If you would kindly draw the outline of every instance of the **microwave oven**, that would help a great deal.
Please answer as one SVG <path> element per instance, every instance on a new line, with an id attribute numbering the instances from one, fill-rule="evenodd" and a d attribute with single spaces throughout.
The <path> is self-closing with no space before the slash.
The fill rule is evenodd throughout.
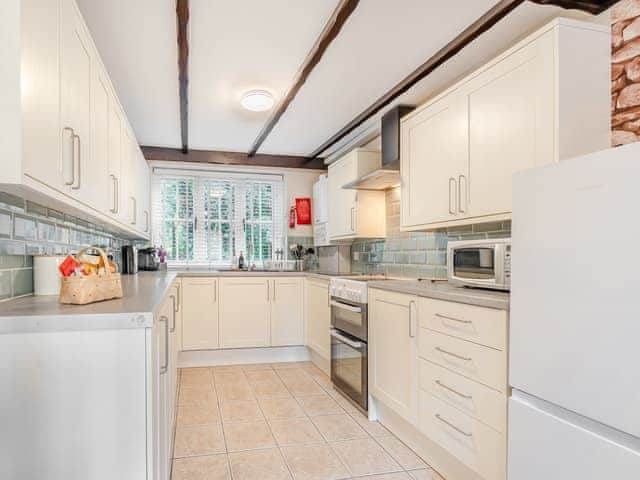
<path id="1" fill-rule="evenodd" d="M 485 288 L 510 291 L 511 275 L 511 238 L 502 239 L 457 241 L 448 241 L 447 252 L 447 276 L 449 283 L 460 286 Z"/>

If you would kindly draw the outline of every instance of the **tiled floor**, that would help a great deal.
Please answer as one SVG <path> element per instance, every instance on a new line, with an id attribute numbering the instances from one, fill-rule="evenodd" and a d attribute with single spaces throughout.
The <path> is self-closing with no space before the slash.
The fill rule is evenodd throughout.
<path id="1" fill-rule="evenodd" d="M 172 480 L 332 480 L 375 476 L 375 480 L 443 480 L 437 473 L 379 423 L 369 421 L 336 391 L 325 374 L 309 362 L 183 369 L 181 375 Z"/>

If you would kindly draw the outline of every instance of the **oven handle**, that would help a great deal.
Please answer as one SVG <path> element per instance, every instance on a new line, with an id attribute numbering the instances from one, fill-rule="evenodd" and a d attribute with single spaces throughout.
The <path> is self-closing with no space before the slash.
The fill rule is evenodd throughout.
<path id="1" fill-rule="evenodd" d="M 330 335 L 335 338 L 348 345 L 355 349 L 359 349 L 358 350 L 362 348 L 362 343 L 353 341 L 341 334 L 336 330 L 335 329 L 331 329 L 330 331 Z"/>
<path id="2" fill-rule="evenodd" d="M 362 313 L 362 311 L 361 307 L 357 307 L 346 304 L 332 300 L 331 299 L 330 304 L 330 305 L 356 313 Z"/>

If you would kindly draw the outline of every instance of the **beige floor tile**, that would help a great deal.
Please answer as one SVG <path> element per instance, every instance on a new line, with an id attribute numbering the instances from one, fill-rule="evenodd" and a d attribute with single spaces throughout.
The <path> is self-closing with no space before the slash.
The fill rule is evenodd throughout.
<path id="1" fill-rule="evenodd" d="M 230 453 L 229 458 L 232 474 L 234 480 L 290 480 L 291 476 L 282 456 L 279 449 L 266 449 L 253 451 Z"/>
<path id="2" fill-rule="evenodd" d="M 430 468 L 426 468 L 428 469 L 424 469 L 409 471 L 408 473 L 413 480 L 444 480 L 444 477 L 440 476 L 436 471 Z"/>
<path id="3" fill-rule="evenodd" d="M 301 369 L 288 369 L 284 370 L 275 370 L 279 378 L 286 384 L 292 383 L 300 381 L 308 381 L 312 380 L 310 375 Z"/>
<path id="4" fill-rule="evenodd" d="M 206 403 L 208 404 L 179 406 L 177 416 L 177 426 L 188 426 L 208 424 L 216 424 L 220 423 L 220 415 L 217 403 Z"/>
<path id="5" fill-rule="evenodd" d="M 254 385 L 259 383 L 270 382 L 281 382 L 279 377 L 274 370 L 258 370 L 256 371 L 249 371 L 245 373 L 245 375 L 249 384 Z"/>
<path id="6" fill-rule="evenodd" d="M 309 416 L 319 415 L 338 414 L 344 413 L 344 410 L 330 397 L 326 394 L 321 395 L 311 396 L 304 396 L 297 399 L 303 410 Z"/>
<path id="7" fill-rule="evenodd" d="M 378 422 L 376 421 L 371 421 L 359 412 L 351 414 L 353 419 L 370 435 L 374 437 L 379 437 L 391 435 L 391 432 Z"/>
<path id="8" fill-rule="evenodd" d="M 217 387 L 218 398 L 220 402 L 247 400 L 252 400 L 255 398 L 252 390 L 248 384 L 241 383 L 239 384 L 222 384 Z"/>
<path id="9" fill-rule="evenodd" d="M 335 480 L 349 477 L 349 474 L 345 467 L 328 445 L 323 444 L 321 445 L 283 447 L 282 452 L 295 480 Z"/>
<path id="10" fill-rule="evenodd" d="M 320 374 L 322 375 L 311 375 L 314 381 L 320 385 L 325 391 L 329 390 L 333 388 L 333 385 L 330 378 L 324 374 Z"/>
<path id="11" fill-rule="evenodd" d="M 429 466 L 416 454 L 407 446 L 394 436 L 387 436 L 385 437 L 381 437 L 377 439 L 378 443 L 406 470 L 424 469 Z"/>
<path id="12" fill-rule="evenodd" d="M 261 371 L 272 371 L 273 369 L 271 365 L 272 364 L 257 363 L 253 364 L 243 365 L 242 368 L 244 372 Z"/>
<path id="13" fill-rule="evenodd" d="M 339 395 L 333 397 L 333 398 L 343 409 L 349 413 L 353 413 L 360 412 L 360 410 L 349 400 L 341 394 Z"/>
<path id="14" fill-rule="evenodd" d="M 204 367 L 202 368 L 186 368 L 181 370 L 180 383 L 181 386 L 188 386 L 211 385 L 213 384 L 213 377 L 211 372 L 209 368 Z"/>
<path id="15" fill-rule="evenodd" d="M 173 461 L 173 465 L 172 480 L 231 480 L 230 470 L 227 455 L 223 454 L 219 455 L 203 456 L 187 458 L 177 459 Z"/>
<path id="16" fill-rule="evenodd" d="M 312 417 L 312 421 L 320 431 L 326 440 L 331 442 L 336 441 L 363 438 L 368 438 L 368 434 L 347 414 L 339 415 L 325 415 Z"/>
<path id="17" fill-rule="evenodd" d="M 316 375 L 322 375 L 326 376 L 325 372 L 319 368 L 319 367 L 314 364 L 309 364 L 311 365 L 306 365 L 302 367 L 301 368 L 306 372 L 313 376 Z"/>
<path id="18" fill-rule="evenodd" d="M 357 477 L 361 480 L 412 480 L 408 473 L 404 472 L 397 472 L 393 473 L 388 473 L 384 474 L 370 475 L 362 477 Z"/>
<path id="19" fill-rule="evenodd" d="M 314 381 L 310 379 L 306 380 L 286 383 L 285 384 L 290 393 L 297 397 L 303 396 L 322 395 L 326 393 L 324 389 Z"/>
<path id="20" fill-rule="evenodd" d="M 209 385 L 204 385 L 190 386 L 184 385 L 180 386 L 178 400 L 178 405 L 198 405 L 217 402 L 216 392 L 213 384 Z"/>
<path id="21" fill-rule="evenodd" d="M 227 448 L 229 452 L 236 451 L 249 450 L 261 448 L 275 447 L 276 443 L 266 422 L 258 422 L 236 423 L 224 424 L 223 428 L 227 444 Z"/>
<path id="22" fill-rule="evenodd" d="M 305 417 L 306 418 L 273 419 L 268 422 L 276 441 L 280 446 L 302 444 L 324 443 L 324 440 L 321 434 L 309 419 Z"/>
<path id="23" fill-rule="evenodd" d="M 259 403 L 263 413 L 267 419 L 278 419 L 289 418 L 304 417 L 305 415 L 301 408 L 296 400 L 290 397 L 291 398 L 259 398 Z"/>
<path id="24" fill-rule="evenodd" d="M 200 425 L 202 426 L 182 427 L 176 428 L 175 435 L 174 457 L 176 458 L 200 455 L 208 455 L 222 453 L 226 452 L 225 443 L 221 425 Z"/>
<path id="25" fill-rule="evenodd" d="M 254 399 L 249 401 L 243 401 L 225 402 L 220 405 L 220 411 L 223 424 L 224 423 L 242 422 L 251 421 L 256 421 L 265 420 L 258 404 Z"/>
<path id="26" fill-rule="evenodd" d="M 270 398 L 274 399 L 279 398 L 283 399 L 292 397 L 290 393 L 285 386 L 280 380 L 275 381 L 267 381 L 253 384 L 252 387 L 253 392 L 256 398 L 261 399 Z"/>
<path id="27" fill-rule="evenodd" d="M 372 439 L 359 439 L 332 443 L 331 445 L 338 456 L 345 464 L 353 476 L 359 476 L 393 472 L 402 470 L 399 464 Z"/>
<path id="28" fill-rule="evenodd" d="M 280 363 L 276 363 L 270 365 L 277 370 L 299 369 L 302 367 L 307 367 L 313 364 L 310 362 L 284 362 Z"/>
<path id="29" fill-rule="evenodd" d="M 247 380 L 245 376 L 244 372 L 230 372 L 224 371 L 222 372 L 214 372 L 213 376 L 216 387 L 224 384 L 234 385 L 243 384 L 248 384 Z"/>
<path id="30" fill-rule="evenodd" d="M 244 365 L 223 365 L 219 366 L 211 367 L 214 373 L 223 372 L 243 372 L 244 370 Z"/>

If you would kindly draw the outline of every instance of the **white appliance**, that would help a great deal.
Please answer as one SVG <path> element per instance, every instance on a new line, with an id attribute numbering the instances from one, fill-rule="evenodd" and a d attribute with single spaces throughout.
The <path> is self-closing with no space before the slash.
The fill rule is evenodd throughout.
<path id="1" fill-rule="evenodd" d="M 449 283 L 454 285 L 484 288 L 500 290 L 509 290 L 511 275 L 511 238 L 502 239 L 449 241 L 447 245 L 447 276 Z"/>
<path id="2" fill-rule="evenodd" d="M 512 289 L 510 331 L 510 383 L 514 390 L 510 403 L 508 480 L 599 480 L 603 479 L 636 480 L 640 478 L 640 256 L 636 255 L 640 234 L 637 210 L 640 205 L 640 142 L 515 174 L 513 185 Z"/>
<path id="3" fill-rule="evenodd" d="M 312 196 L 313 196 L 313 225 L 314 247 L 330 245 L 328 227 L 328 176 L 325 174 L 319 177 L 318 181 L 314 183 Z"/>

